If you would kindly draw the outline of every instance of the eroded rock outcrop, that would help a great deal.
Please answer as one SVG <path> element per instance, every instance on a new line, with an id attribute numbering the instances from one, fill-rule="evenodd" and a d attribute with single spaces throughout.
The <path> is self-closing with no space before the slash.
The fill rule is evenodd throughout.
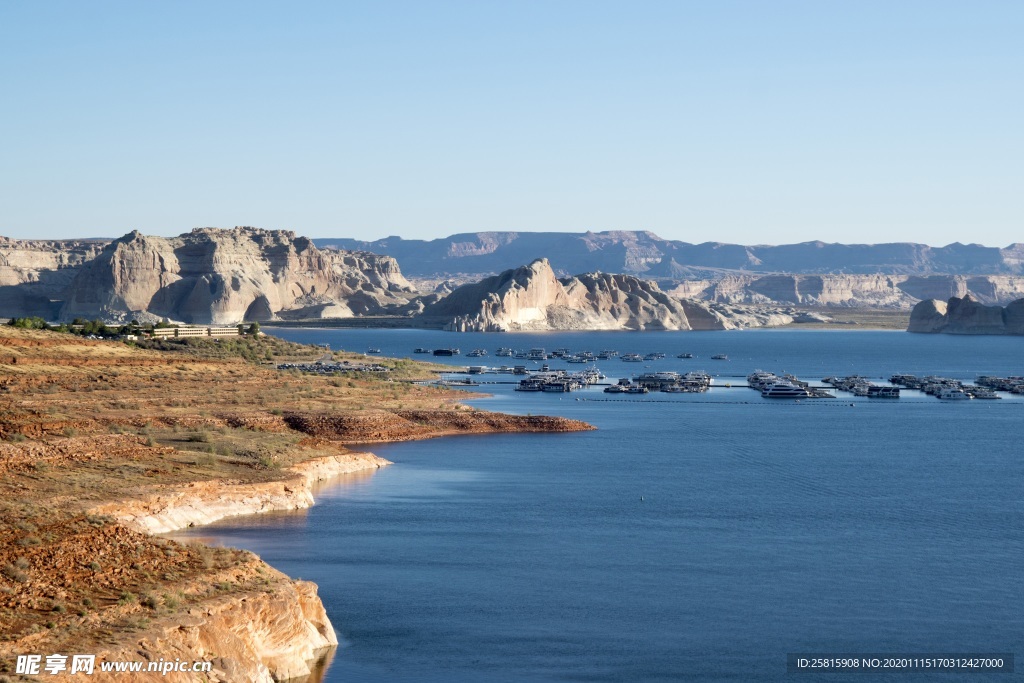
<path id="1" fill-rule="evenodd" d="M 656 284 L 629 276 L 594 273 L 558 280 L 547 259 L 537 259 L 530 264 L 458 288 L 439 302 L 426 308 L 422 318 L 442 319 L 448 328 L 461 331 L 544 330 L 594 329 L 599 330 L 632 329 L 691 329 L 683 305 L 661 291 Z"/>
<path id="2" fill-rule="evenodd" d="M 561 279 L 556 277 L 547 259 L 537 259 L 530 264 L 457 288 L 445 298 L 425 309 L 420 319 L 425 325 L 433 322 L 453 331 L 586 330 L 715 330 L 786 324 L 794 321 L 791 312 L 679 299 L 661 290 L 655 282 L 631 276 L 602 273 L 589 273 Z"/>
<path id="3" fill-rule="evenodd" d="M 920 302 L 912 310 L 908 331 L 913 332 L 926 333 L 1024 335 L 1024 299 L 1016 300 L 1005 307 L 999 306 L 986 306 L 968 295 L 963 297 L 952 297 L 946 302 L 930 300 Z"/>
<path id="4" fill-rule="evenodd" d="M 267 589 L 229 595 L 169 619 L 161 619 L 151 625 L 130 648 L 97 651 L 98 661 L 157 661 L 210 662 L 213 668 L 207 673 L 145 671 L 131 675 L 131 680 L 146 682 L 190 683 L 195 681 L 272 683 L 285 680 L 308 681 L 329 649 L 338 645 L 337 636 L 317 594 L 317 585 L 306 581 L 294 581 L 260 562 L 259 570 L 267 583 Z M 125 674 L 105 673 L 97 669 L 91 680 L 114 682 L 124 680 Z"/>

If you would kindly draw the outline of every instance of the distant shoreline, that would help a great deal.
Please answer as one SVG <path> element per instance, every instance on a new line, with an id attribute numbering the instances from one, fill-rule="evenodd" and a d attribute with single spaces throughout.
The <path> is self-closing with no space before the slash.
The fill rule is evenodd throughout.
<path id="1" fill-rule="evenodd" d="M 824 315 L 832 318 L 832 322 L 795 323 L 779 326 L 762 326 L 742 329 L 798 329 L 819 330 L 824 329 L 847 330 L 907 330 L 910 318 L 910 310 L 851 308 L 794 307 L 799 311 Z M 374 316 L 368 317 L 308 319 L 304 320 L 284 320 L 261 322 L 263 328 L 377 329 L 408 329 L 441 331 L 441 327 L 416 324 L 415 320 L 402 316 Z M 514 332 L 504 332 L 495 334 L 514 334 L 518 332 L 532 333 L 583 332 L 659 332 L 665 330 L 526 330 Z M 679 330 L 683 333 L 690 332 L 727 331 L 731 330 Z"/>

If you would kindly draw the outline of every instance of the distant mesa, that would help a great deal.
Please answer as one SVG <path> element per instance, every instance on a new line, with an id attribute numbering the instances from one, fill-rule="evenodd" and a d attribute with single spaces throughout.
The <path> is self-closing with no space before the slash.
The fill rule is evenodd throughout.
<path id="1" fill-rule="evenodd" d="M 963 297 L 951 297 L 945 302 L 933 299 L 920 302 L 912 310 L 908 331 L 920 333 L 930 333 L 1004 335 L 1024 335 L 1024 299 L 1018 299 L 1005 306 L 990 306 L 982 304 L 968 295 Z"/>
<path id="2" fill-rule="evenodd" d="M 620 231 L 577 233 L 557 232 L 482 232 L 457 234 L 434 240 L 408 240 L 395 236 L 373 241 L 340 238 L 314 240 L 318 246 L 360 250 L 393 256 L 403 264 L 407 277 L 431 277 L 446 273 L 497 273 L 542 257 L 549 257 L 553 270 L 560 275 L 596 271 L 631 274 L 657 280 L 697 279 L 725 271 L 750 275 L 774 273 L 794 274 L 893 275 L 1024 275 L 1024 244 L 1013 244 L 1005 248 L 955 243 L 940 248 L 911 242 L 867 245 L 827 243 L 818 241 L 786 245 L 740 245 L 712 242 L 698 244 L 664 239 L 649 231 Z"/>
<path id="3" fill-rule="evenodd" d="M 452 281 L 465 284 L 515 268 L 546 256 L 557 278 L 591 272 L 626 274 L 657 282 L 662 290 L 679 298 L 733 305 L 768 305 L 909 309 L 920 300 L 941 299 L 968 294 L 986 304 L 1004 304 L 1024 296 L 1024 243 L 1002 248 L 957 244 L 940 247 L 909 243 L 850 245 L 815 242 L 776 246 L 746 246 L 713 242 L 698 244 L 667 240 L 645 230 L 575 233 L 540 233 L 494 232 L 466 233 L 428 241 L 390 237 L 372 242 L 349 239 L 315 239 L 319 246 L 362 250 L 392 256 L 402 264 L 404 274 L 425 292 Z"/>

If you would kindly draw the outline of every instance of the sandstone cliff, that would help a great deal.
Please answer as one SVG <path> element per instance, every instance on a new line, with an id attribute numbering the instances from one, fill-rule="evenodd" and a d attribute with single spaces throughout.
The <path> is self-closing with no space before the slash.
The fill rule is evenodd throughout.
<path id="1" fill-rule="evenodd" d="M 60 302 L 79 269 L 86 263 L 100 254 L 106 242 L 86 240 L 48 241 L 16 240 L 0 237 L 0 316 L 38 316 L 50 319 L 55 318 L 59 312 Z"/>
<path id="2" fill-rule="evenodd" d="M 268 320 L 278 317 L 350 317 L 356 314 L 379 312 L 389 305 L 404 304 L 413 291 L 393 259 L 369 254 L 316 249 L 310 240 L 286 232 L 237 227 L 233 230 L 199 229 L 175 238 L 150 237 L 134 232 L 107 245 L 101 254 L 82 268 L 70 285 L 70 293 L 61 311 L 61 318 L 88 317 L 118 318 L 154 316 L 190 323 L 232 324 L 243 320 Z"/>
<path id="3" fill-rule="evenodd" d="M 556 278 L 548 259 L 537 259 L 530 264 L 457 288 L 441 301 L 426 307 L 420 319 L 425 324 L 435 323 L 455 331 L 586 330 L 704 330 L 784 324 L 794 321 L 792 315 L 780 310 L 755 310 L 750 307 L 722 305 L 679 299 L 664 292 L 654 282 L 627 275 L 589 273 L 561 279 Z"/>
<path id="4" fill-rule="evenodd" d="M 204 228 L 173 238 L 147 236 L 134 232 L 112 242 L 64 242 L 0 241 L 0 316 L 39 315 L 48 319 L 101 318 L 108 320 L 156 320 L 164 318 L 187 323 L 223 324 L 280 318 L 352 317 L 407 305 L 415 290 L 402 275 L 395 259 L 368 253 L 318 249 L 311 241 L 290 232 L 242 228 L 227 230 Z"/>
<path id="5" fill-rule="evenodd" d="M 926 333 L 1024 335 L 1024 299 L 1016 300 L 1005 307 L 999 306 L 987 306 L 968 295 L 962 297 L 952 297 L 946 302 L 930 300 L 920 302 L 912 310 L 908 331 Z"/>
<path id="6" fill-rule="evenodd" d="M 331 648 L 338 645 L 337 636 L 320 600 L 315 583 L 292 580 L 254 558 L 252 570 L 243 572 L 249 576 L 255 571 L 264 584 L 262 590 L 250 590 L 223 597 L 169 618 L 157 619 L 128 648 L 96 650 L 97 661 L 156 661 L 211 662 L 212 671 L 202 674 L 179 672 L 146 672 L 130 674 L 131 680 L 143 682 L 190 683 L 194 681 L 272 683 L 289 679 L 299 683 L 320 679 L 317 673 Z M 89 680 L 114 683 L 125 680 L 125 673 L 104 673 L 97 669 Z M 242 576 L 237 572 L 228 579 L 240 580 Z"/>

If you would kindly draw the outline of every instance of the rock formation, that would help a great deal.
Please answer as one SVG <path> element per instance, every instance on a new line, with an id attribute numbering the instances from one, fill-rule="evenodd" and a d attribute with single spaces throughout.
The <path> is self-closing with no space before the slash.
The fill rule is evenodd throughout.
<path id="1" fill-rule="evenodd" d="M 790 323 L 794 318 L 785 311 L 771 310 L 754 311 L 750 307 L 718 305 L 676 298 L 662 291 L 656 283 L 631 276 L 589 273 L 558 280 L 547 259 L 537 259 L 530 264 L 457 288 L 445 298 L 425 308 L 419 320 L 428 326 L 432 323 L 456 331 L 588 330 L 706 330 Z"/>
<path id="2" fill-rule="evenodd" d="M 1019 299 L 1006 306 L 986 306 L 968 295 L 963 297 L 952 297 L 946 302 L 932 299 L 920 302 L 912 310 L 908 331 L 925 333 L 1024 335 L 1024 299 Z"/>
<path id="3" fill-rule="evenodd" d="M 7 266 L 6 275 L 12 286 L 0 289 L 0 315 L 40 314 L 52 319 L 97 318 L 112 320 L 165 318 L 186 323 L 231 324 L 246 320 L 264 321 L 279 318 L 347 317 L 375 313 L 406 304 L 415 291 L 402 275 L 395 259 L 367 253 L 317 249 L 310 240 L 286 231 L 272 231 L 246 227 L 227 230 L 204 228 L 173 238 L 153 237 L 134 232 L 103 246 L 71 244 L 76 248 L 68 252 L 53 243 L 18 243 L 7 252 L 0 242 L 0 255 L 6 263 L 39 263 L 37 276 L 25 265 Z M 25 302 L 29 296 L 45 298 L 50 312 L 30 313 Z M 63 300 L 56 313 L 52 300 Z M 33 285 L 33 280 L 47 283 L 45 288 Z"/>

